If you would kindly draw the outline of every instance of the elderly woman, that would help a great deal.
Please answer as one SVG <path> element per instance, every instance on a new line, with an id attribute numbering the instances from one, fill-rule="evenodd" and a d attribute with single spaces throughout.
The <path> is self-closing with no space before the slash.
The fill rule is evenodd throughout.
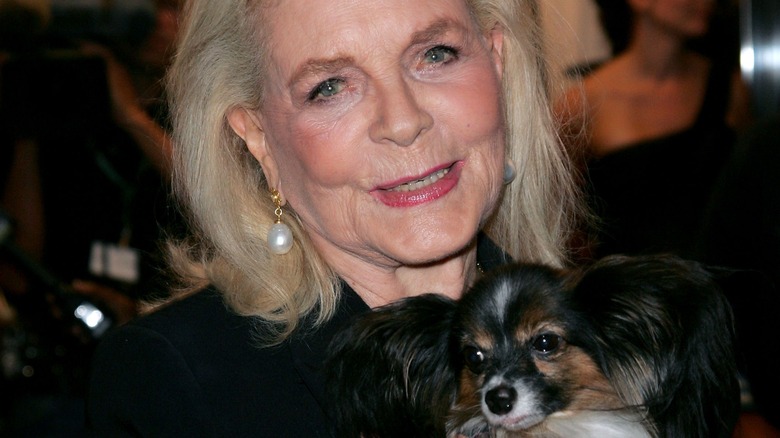
<path id="1" fill-rule="evenodd" d="M 175 267 L 190 275 L 191 287 L 181 298 L 111 333 L 96 354 L 88 408 L 91 425 L 100 436 L 329 436 L 331 432 L 323 394 L 322 363 L 335 330 L 353 315 L 404 297 L 431 292 L 457 297 L 480 273 L 509 258 L 563 265 L 565 246 L 578 200 L 563 148 L 559 146 L 548 107 L 548 93 L 535 4 L 530 0 L 370 0 L 286 1 L 198 0 L 188 2 L 178 54 L 169 79 L 174 120 L 176 188 L 193 220 L 194 239 L 174 252 Z"/>

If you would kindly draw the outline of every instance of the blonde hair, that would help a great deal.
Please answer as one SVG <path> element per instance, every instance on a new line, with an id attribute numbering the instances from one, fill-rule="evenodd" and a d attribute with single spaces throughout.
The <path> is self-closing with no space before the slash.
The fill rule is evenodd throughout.
<path id="1" fill-rule="evenodd" d="M 173 265 L 191 275 L 193 285 L 213 284 L 223 293 L 229 306 L 240 314 L 258 316 L 260 323 L 268 326 L 259 331 L 265 344 L 281 342 L 297 327 L 303 317 L 312 314 L 314 327 L 332 317 L 340 292 L 340 281 L 318 255 L 292 211 L 286 210 L 286 223 L 292 227 L 296 243 L 288 255 L 273 255 L 266 245 L 266 233 L 274 221 L 274 206 L 260 166 L 227 123 L 227 113 L 236 108 L 258 109 L 262 97 L 267 37 L 263 35 L 261 1 L 233 0 L 194 0 L 188 2 L 178 52 L 168 78 L 174 133 L 174 188 L 192 220 L 193 236 L 191 244 L 181 243 L 172 251 Z M 565 246 L 578 200 L 565 153 L 557 140 L 551 116 L 546 71 L 535 2 L 531 0 L 466 0 L 480 26 L 486 31 L 500 25 L 504 30 L 504 70 L 503 83 L 507 125 L 507 154 L 516 163 L 518 178 L 507 187 L 497 211 L 485 229 L 488 235 L 515 259 L 561 265 L 566 261 Z"/>

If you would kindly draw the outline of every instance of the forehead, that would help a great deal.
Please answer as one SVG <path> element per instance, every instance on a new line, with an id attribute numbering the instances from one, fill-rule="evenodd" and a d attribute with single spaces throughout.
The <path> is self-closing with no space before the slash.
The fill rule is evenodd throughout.
<path id="1" fill-rule="evenodd" d="M 310 57 L 329 58 L 357 55 L 379 50 L 383 47 L 408 40 L 412 34 L 424 29 L 433 22 L 448 23 L 453 26 L 474 28 L 465 0 L 282 0 L 265 10 L 264 16 L 267 24 L 270 53 L 273 62 L 284 69 L 291 69 L 300 62 Z"/>

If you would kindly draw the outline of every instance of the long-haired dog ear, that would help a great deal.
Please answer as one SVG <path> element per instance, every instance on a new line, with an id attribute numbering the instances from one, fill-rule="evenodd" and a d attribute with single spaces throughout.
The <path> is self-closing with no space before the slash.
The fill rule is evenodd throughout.
<path id="1" fill-rule="evenodd" d="M 589 341 L 602 346 L 593 350 L 610 352 L 597 359 L 605 373 L 627 403 L 642 406 L 661 437 L 729 437 L 739 411 L 739 387 L 734 347 L 734 328 L 731 308 L 710 271 L 699 264 L 672 256 L 649 256 L 632 258 L 613 256 L 598 262 L 584 272 L 573 292 L 573 298 L 595 331 Z"/>
<path id="2" fill-rule="evenodd" d="M 453 400 L 456 387 L 456 378 L 449 361 L 449 333 L 456 304 L 453 300 L 437 295 L 430 294 L 405 299 L 377 309 L 361 316 L 334 339 L 329 358 L 326 362 L 327 391 L 331 401 L 332 414 L 338 437 L 444 437 L 446 417 Z"/>

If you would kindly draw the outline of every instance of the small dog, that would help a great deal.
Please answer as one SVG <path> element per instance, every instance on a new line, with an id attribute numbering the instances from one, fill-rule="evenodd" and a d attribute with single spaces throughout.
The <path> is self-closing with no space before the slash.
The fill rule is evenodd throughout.
<path id="1" fill-rule="evenodd" d="M 698 264 L 670 256 L 623 257 L 613 255 L 581 271 L 565 271 L 537 265 L 509 265 L 479 280 L 458 302 L 433 294 L 405 299 L 363 315 L 334 340 L 326 367 L 333 417 L 338 437 L 635 437 L 692 438 L 729 437 L 740 410 L 731 308 L 710 272 Z"/>

